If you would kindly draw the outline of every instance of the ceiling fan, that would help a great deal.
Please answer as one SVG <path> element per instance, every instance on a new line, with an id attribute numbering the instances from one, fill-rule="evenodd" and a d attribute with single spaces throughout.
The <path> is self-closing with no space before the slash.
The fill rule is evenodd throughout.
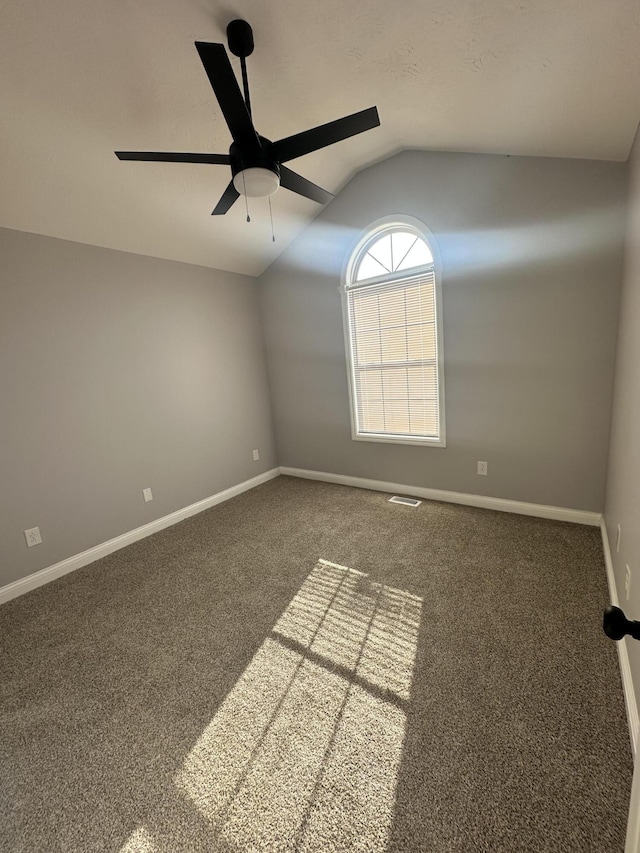
<path id="1" fill-rule="evenodd" d="M 211 215 L 225 214 L 241 194 L 251 197 L 266 197 L 272 195 L 280 186 L 320 203 L 327 203 L 333 195 L 285 166 L 284 163 L 380 125 L 377 108 L 373 107 L 273 142 L 258 134 L 252 120 L 245 59 L 253 52 L 254 46 L 252 29 L 246 21 L 237 19 L 227 26 L 228 49 L 241 60 L 244 97 L 241 92 L 224 45 L 216 43 L 194 42 L 233 139 L 228 154 L 115 151 L 116 157 L 125 160 L 219 164 L 231 166 L 232 179 Z"/>

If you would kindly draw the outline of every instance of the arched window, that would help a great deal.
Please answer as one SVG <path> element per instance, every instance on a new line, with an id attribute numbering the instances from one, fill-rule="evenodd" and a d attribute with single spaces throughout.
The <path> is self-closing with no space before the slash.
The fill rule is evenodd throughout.
<path id="1" fill-rule="evenodd" d="M 349 364 L 352 428 L 353 439 L 445 446 L 440 288 L 432 241 L 425 226 L 413 219 L 402 217 L 373 225 L 358 243 L 349 260 L 344 287 L 344 310 Z"/>

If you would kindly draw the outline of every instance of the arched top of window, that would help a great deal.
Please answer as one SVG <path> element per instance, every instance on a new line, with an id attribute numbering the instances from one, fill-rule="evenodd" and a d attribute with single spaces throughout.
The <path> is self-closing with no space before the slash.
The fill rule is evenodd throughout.
<path id="1" fill-rule="evenodd" d="M 361 248 L 353 268 L 352 282 L 363 282 L 368 280 L 395 277 L 401 278 L 405 275 L 433 265 L 434 260 L 432 252 L 424 238 L 417 230 L 407 226 L 390 226 L 381 233 L 374 234 Z"/>

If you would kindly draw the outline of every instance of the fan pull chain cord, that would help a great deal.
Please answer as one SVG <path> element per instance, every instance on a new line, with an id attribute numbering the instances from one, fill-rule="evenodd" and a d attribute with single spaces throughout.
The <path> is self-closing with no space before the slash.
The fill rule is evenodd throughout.
<path id="1" fill-rule="evenodd" d="M 268 199 L 271 224 L 272 236 L 272 242 L 276 243 L 275 242 L 275 238 L 273 220 L 272 209 L 271 200 L 271 196 L 269 196 Z"/>
<path id="2" fill-rule="evenodd" d="M 246 209 L 247 216 L 246 221 L 249 223 L 251 220 L 249 215 L 248 202 L 248 198 L 246 192 L 246 183 L 244 173 L 243 171 L 243 181 L 244 193 Z"/>

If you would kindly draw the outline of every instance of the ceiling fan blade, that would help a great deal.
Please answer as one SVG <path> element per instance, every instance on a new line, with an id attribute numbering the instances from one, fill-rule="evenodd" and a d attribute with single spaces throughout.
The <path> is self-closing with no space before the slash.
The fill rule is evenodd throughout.
<path id="1" fill-rule="evenodd" d="M 260 143 L 226 51 L 224 45 L 216 43 L 194 42 L 206 72 L 234 141 L 241 146 L 260 148 Z"/>
<path id="2" fill-rule="evenodd" d="M 227 212 L 240 195 L 233 185 L 233 180 L 228 185 L 218 203 L 212 212 L 212 215 L 221 215 L 227 213 Z"/>
<path id="3" fill-rule="evenodd" d="M 381 125 L 376 106 L 362 111 L 277 141 L 271 144 L 271 152 L 275 159 L 281 163 L 307 154 L 368 130 Z"/>
<path id="4" fill-rule="evenodd" d="M 190 163 L 199 163 L 229 165 L 230 161 L 229 155 L 219 154 L 193 153 L 165 152 L 146 152 L 117 151 L 113 153 L 121 160 L 148 161 Z"/>
<path id="5" fill-rule="evenodd" d="M 280 166 L 280 185 L 285 188 L 319 203 L 326 204 L 335 196 L 293 171 L 284 166 Z"/>

